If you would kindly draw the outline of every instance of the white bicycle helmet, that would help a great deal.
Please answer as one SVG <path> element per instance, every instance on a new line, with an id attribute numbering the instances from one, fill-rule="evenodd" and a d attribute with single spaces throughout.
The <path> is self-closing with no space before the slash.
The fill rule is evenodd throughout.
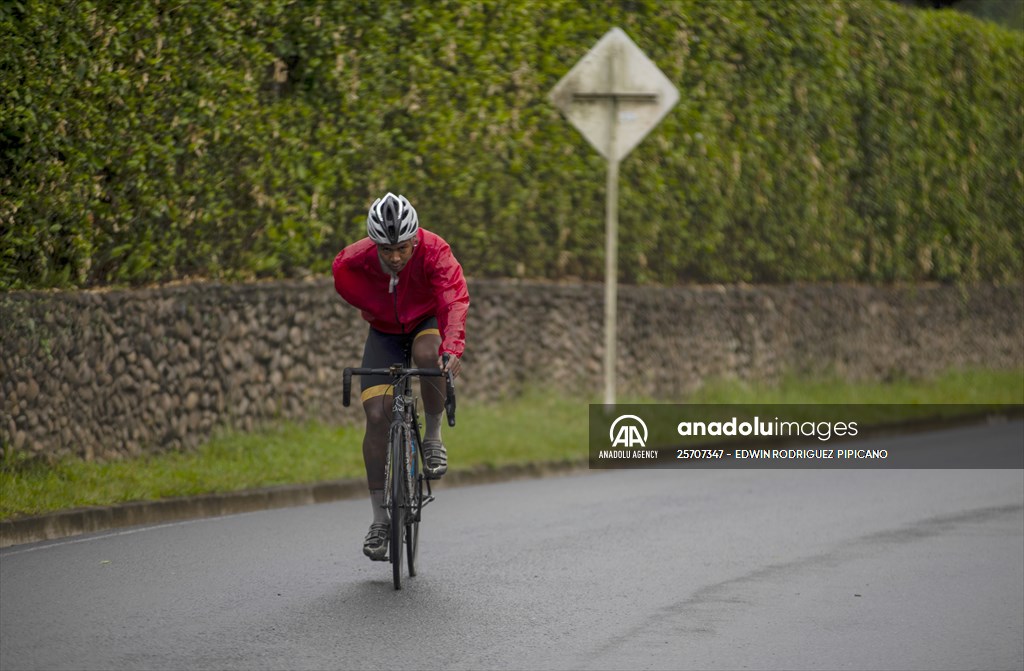
<path id="1" fill-rule="evenodd" d="M 378 244 L 391 245 L 398 244 L 415 236 L 419 227 L 417 214 L 414 208 L 404 196 L 397 196 L 389 192 L 383 197 L 376 200 L 370 208 L 367 220 L 367 233 L 371 240 Z"/>

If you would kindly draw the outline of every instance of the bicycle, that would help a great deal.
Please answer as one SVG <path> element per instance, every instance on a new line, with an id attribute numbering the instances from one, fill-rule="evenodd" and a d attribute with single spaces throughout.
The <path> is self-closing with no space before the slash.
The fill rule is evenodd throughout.
<path id="1" fill-rule="evenodd" d="M 401 590 L 403 556 L 408 562 L 408 575 L 415 577 L 419 537 L 419 525 L 424 507 L 435 500 L 431 490 L 430 479 L 421 472 L 420 461 L 423 457 L 418 448 L 422 444 L 417 407 L 417 398 L 412 392 L 411 378 L 416 377 L 446 377 L 446 398 L 444 406 L 449 426 L 454 427 L 456 405 L 454 383 L 451 373 L 437 368 L 411 368 L 411 350 L 406 346 L 404 364 L 393 364 L 387 368 L 345 368 L 343 374 L 343 406 L 350 406 L 352 375 L 374 375 L 391 377 L 393 390 L 392 419 L 389 429 L 388 448 L 385 466 L 385 488 L 384 505 L 390 516 L 389 556 L 385 558 L 392 564 L 395 590 Z M 447 364 L 448 354 L 443 361 Z"/>

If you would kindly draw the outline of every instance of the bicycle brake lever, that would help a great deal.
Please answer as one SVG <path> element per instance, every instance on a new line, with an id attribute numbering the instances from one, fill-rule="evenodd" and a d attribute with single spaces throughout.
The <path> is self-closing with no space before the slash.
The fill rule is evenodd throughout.
<path id="1" fill-rule="evenodd" d="M 453 428 L 456 424 L 455 411 L 456 413 L 456 405 L 454 391 L 453 387 L 449 383 L 448 392 L 448 396 L 445 402 L 445 409 L 449 426 Z"/>
<path id="2" fill-rule="evenodd" d="M 454 379 L 450 370 L 445 370 L 446 388 L 446 397 L 444 405 L 448 423 L 451 428 L 456 425 L 455 411 L 456 413 L 456 403 Z M 442 355 L 442 361 L 446 368 L 451 355 L 447 353 Z"/>

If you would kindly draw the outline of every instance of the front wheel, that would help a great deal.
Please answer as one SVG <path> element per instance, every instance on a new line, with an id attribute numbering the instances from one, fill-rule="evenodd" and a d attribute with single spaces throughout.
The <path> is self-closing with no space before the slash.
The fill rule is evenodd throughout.
<path id="1" fill-rule="evenodd" d="M 390 450 L 391 465 L 390 474 L 391 499 L 390 504 L 390 557 L 393 569 L 394 586 L 396 590 L 401 590 L 401 583 L 404 553 L 402 546 L 405 529 L 405 513 L 406 499 L 405 490 L 404 439 L 403 431 L 395 431 L 392 436 Z"/>

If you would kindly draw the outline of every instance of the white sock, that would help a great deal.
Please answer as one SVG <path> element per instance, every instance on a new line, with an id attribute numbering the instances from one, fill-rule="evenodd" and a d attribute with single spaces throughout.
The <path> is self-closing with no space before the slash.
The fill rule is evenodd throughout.
<path id="1" fill-rule="evenodd" d="M 442 413 L 433 414 L 429 413 L 425 413 L 425 429 L 424 440 L 441 440 L 441 425 Z"/>
<path id="2" fill-rule="evenodd" d="M 384 499 L 384 489 L 378 490 L 370 490 L 370 500 L 373 507 L 373 524 L 387 524 L 389 520 L 387 510 L 383 507 Z"/>

